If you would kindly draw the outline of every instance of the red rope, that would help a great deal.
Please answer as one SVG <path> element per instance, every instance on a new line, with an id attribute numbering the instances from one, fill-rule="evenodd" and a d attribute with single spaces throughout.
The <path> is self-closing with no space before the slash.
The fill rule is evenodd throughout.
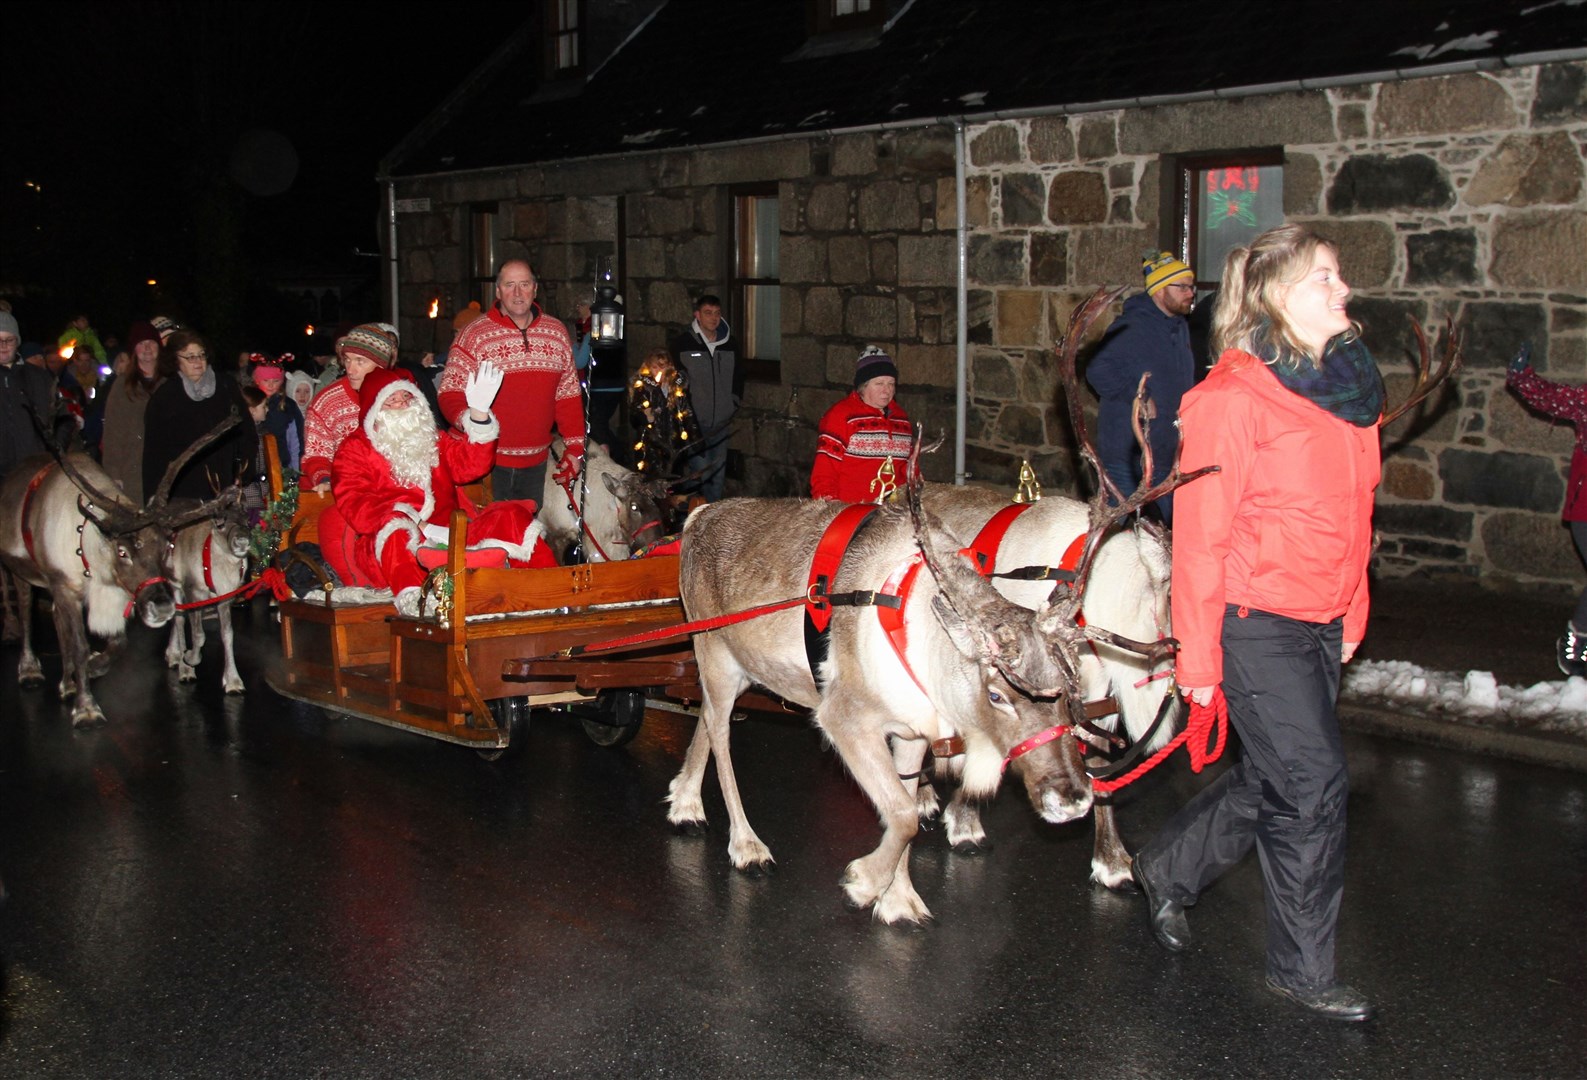
<path id="1" fill-rule="evenodd" d="M 1123 788 L 1154 768 L 1182 745 L 1187 745 L 1192 772 L 1198 773 L 1208 764 L 1219 759 L 1225 747 L 1229 722 L 1227 702 L 1221 687 L 1216 687 L 1210 705 L 1202 706 L 1191 701 L 1187 725 L 1183 731 L 1151 757 L 1123 776 L 1112 780 L 1093 779 L 1092 786 L 1096 794 L 1107 794 Z"/>
<path id="2" fill-rule="evenodd" d="M 577 502 L 574 496 L 572 488 L 572 481 L 565 481 L 558 479 L 557 483 L 564 492 L 569 502 L 569 509 L 574 512 L 585 534 L 603 561 L 608 562 L 612 561 L 605 551 L 589 526 L 587 517 L 579 511 Z"/>
<path id="3" fill-rule="evenodd" d="M 268 587 L 276 601 L 288 600 L 294 595 L 281 570 L 273 566 L 265 568 L 258 578 L 246 583 L 231 591 L 208 599 L 175 605 L 180 612 L 219 604 L 237 597 L 250 599 Z"/>
<path id="4" fill-rule="evenodd" d="M 806 596 L 800 596 L 741 611 L 656 629 L 638 634 L 604 641 L 572 646 L 554 653 L 530 658 L 526 662 L 571 658 L 590 653 L 611 651 L 636 645 L 704 632 L 751 619 L 806 603 Z"/>

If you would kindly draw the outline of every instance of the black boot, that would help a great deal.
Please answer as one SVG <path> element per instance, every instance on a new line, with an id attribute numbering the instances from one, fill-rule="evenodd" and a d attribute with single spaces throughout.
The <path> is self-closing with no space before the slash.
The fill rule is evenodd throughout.
<path id="1" fill-rule="evenodd" d="M 1560 669 L 1566 676 L 1587 677 L 1587 637 L 1577 631 L 1572 622 L 1568 622 L 1565 633 L 1557 642 L 1557 662 Z"/>
<path id="2" fill-rule="evenodd" d="M 1137 857 L 1132 862 L 1132 876 L 1146 899 L 1150 930 L 1160 946 L 1171 952 L 1181 952 L 1190 947 L 1191 935 L 1183 905 L 1161 896 L 1145 875 L 1140 861 Z"/>

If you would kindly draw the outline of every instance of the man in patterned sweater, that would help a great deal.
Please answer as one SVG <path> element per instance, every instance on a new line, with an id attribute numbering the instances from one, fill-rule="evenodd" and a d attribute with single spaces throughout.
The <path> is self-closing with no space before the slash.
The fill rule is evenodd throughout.
<path id="1" fill-rule="evenodd" d="M 855 390 L 828 410 L 819 424 L 818 445 L 810 482 L 812 496 L 850 503 L 878 502 L 908 481 L 913 430 L 906 412 L 895 401 L 898 371 L 891 357 L 875 346 L 868 346 L 856 361 Z"/>
<path id="2" fill-rule="evenodd" d="M 487 360 L 506 375 L 494 410 L 501 427 L 491 479 L 494 500 L 542 499 L 553 422 L 567 449 L 555 476 L 559 482 L 574 478 L 586 444 L 583 405 L 570 336 L 561 320 L 544 314 L 535 301 L 537 282 L 527 261 L 514 259 L 504 263 L 497 273 L 494 308 L 462 329 L 452 347 L 438 396 L 443 415 L 455 426 L 467 407 L 464 393 L 469 375 Z"/>
<path id="3" fill-rule="evenodd" d="M 332 463 L 338 446 L 358 429 L 360 412 L 359 390 L 365 377 L 372 371 L 391 367 L 396 354 L 396 341 L 376 324 L 361 324 L 336 342 L 335 350 L 344 375 L 329 384 L 315 396 L 304 418 L 304 443 L 299 482 L 300 490 L 325 493 L 331 490 Z"/>

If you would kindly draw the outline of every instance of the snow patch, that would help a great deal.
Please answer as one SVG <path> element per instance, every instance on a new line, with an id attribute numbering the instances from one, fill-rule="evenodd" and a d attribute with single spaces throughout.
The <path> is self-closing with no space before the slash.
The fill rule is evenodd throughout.
<path id="1" fill-rule="evenodd" d="M 650 143 L 670 133 L 675 129 L 661 128 L 636 134 L 622 136 L 621 143 L 625 145 L 642 145 Z"/>
<path id="2" fill-rule="evenodd" d="M 1475 52 L 1488 50 L 1492 45 L 1499 32 L 1495 30 L 1456 38 L 1438 45 L 1421 45 L 1402 47 L 1389 55 L 1409 55 L 1424 61 L 1448 52 L 1459 51 Z"/>
<path id="3" fill-rule="evenodd" d="M 1405 661 L 1359 661 L 1347 667 L 1340 695 L 1351 700 L 1408 705 L 1421 710 L 1440 711 L 1474 725 L 1501 727 L 1532 727 L 1587 736 L 1587 679 L 1572 677 L 1558 682 L 1542 682 L 1526 688 L 1500 685 L 1490 671 L 1472 671 L 1464 674 L 1430 671 Z"/>
<path id="4" fill-rule="evenodd" d="M 965 106 L 979 106 L 984 105 L 988 92 L 986 91 L 972 92 L 961 95 L 958 100 Z"/>

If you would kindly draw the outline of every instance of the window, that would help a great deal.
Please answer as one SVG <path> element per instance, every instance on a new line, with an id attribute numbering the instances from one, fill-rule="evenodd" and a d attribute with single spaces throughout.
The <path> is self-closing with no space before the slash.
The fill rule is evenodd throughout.
<path id="1" fill-rule="evenodd" d="M 1283 223 L 1283 150 L 1273 149 L 1178 158 L 1178 249 L 1195 272 L 1199 286 L 1209 290 L 1219 284 L 1226 255 L 1231 248 L 1248 243 L 1262 232 Z"/>
<path id="2" fill-rule="evenodd" d="M 780 233 L 779 201 L 775 184 L 732 189 L 733 213 L 732 308 L 741 323 L 734 328 L 746 360 L 774 363 L 780 359 L 781 324 L 779 251 Z"/>
<path id="3" fill-rule="evenodd" d="M 543 72 L 547 81 L 582 75 L 584 70 L 583 14 L 584 0 L 546 0 L 542 3 L 544 52 Z"/>
<path id="4" fill-rule="evenodd" d="M 883 0 L 810 0 L 810 28 L 812 34 L 818 34 L 881 26 L 885 13 Z"/>
<path id="5" fill-rule="evenodd" d="M 468 210 L 469 282 L 467 292 L 469 298 L 479 300 L 483 309 L 488 310 L 494 302 L 494 286 L 497 269 L 499 206 L 494 203 L 471 205 Z"/>

